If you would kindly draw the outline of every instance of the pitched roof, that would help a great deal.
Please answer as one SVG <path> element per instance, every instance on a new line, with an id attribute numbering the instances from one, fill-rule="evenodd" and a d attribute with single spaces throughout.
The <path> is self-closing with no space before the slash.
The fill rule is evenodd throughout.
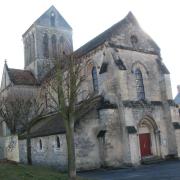
<path id="1" fill-rule="evenodd" d="M 49 114 L 39 119 L 40 121 L 33 126 L 30 133 L 31 138 L 47 136 L 59 134 L 65 134 L 66 132 L 64 123 L 63 118 L 57 113 L 53 113 L 55 114 Z M 89 107 L 87 106 L 85 114 L 79 117 L 76 122 L 74 127 L 78 126 L 79 122 L 84 119 L 85 119 L 85 116 L 94 114 L 89 113 L 95 109 L 101 110 L 99 109 L 116 109 L 117 107 L 116 105 L 112 104 L 101 96 L 95 96 L 93 99 L 94 102 L 92 106 Z M 20 135 L 20 139 L 22 139 L 26 138 L 26 133 Z"/>
<path id="2" fill-rule="evenodd" d="M 156 59 L 156 60 L 161 72 L 164 74 L 170 74 L 169 70 L 168 69 L 164 63 L 163 63 L 161 59 Z"/>
<path id="3" fill-rule="evenodd" d="M 73 53 L 77 54 L 78 56 L 82 56 L 94 49 L 105 42 L 105 41 L 109 39 L 111 35 L 113 30 L 117 25 L 118 23 L 114 25 L 102 33 L 97 36 L 93 39 L 86 43 L 86 44 L 82 46 Z"/>
<path id="4" fill-rule="evenodd" d="M 64 134 L 65 132 L 65 128 L 64 123 L 62 117 L 58 114 L 54 114 L 56 115 L 49 116 L 41 120 L 43 120 L 43 125 L 39 128 L 34 131 L 32 129 L 31 136 L 32 137 L 37 137 L 58 134 Z"/>
<path id="5" fill-rule="evenodd" d="M 136 50 L 144 51 L 152 53 L 159 54 L 160 50 L 160 49 L 154 41 L 144 32 L 143 32 L 134 16 L 130 11 L 127 16 L 122 20 L 115 24 L 105 31 L 97 36 L 75 51 L 75 54 L 79 55 L 77 56 L 82 56 L 99 46 L 103 44 L 104 42 L 109 41 L 114 34 L 119 34 L 123 36 L 118 40 L 120 44 L 117 45 L 121 48 L 129 49 L 130 48 Z M 137 43 L 137 47 L 135 49 L 133 46 L 129 36 L 136 35 L 137 33 L 139 43 Z M 132 28 L 134 25 L 134 29 Z"/>
<path id="6" fill-rule="evenodd" d="M 49 14 L 52 12 L 56 13 L 57 17 L 58 15 L 57 19 L 59 20 L 57 25 L 65 28 L 72 29 L 70 25 L 68 23 L 59 12 L 56 8 L 52 5 L 49 9 L 42 14 L 35 22 L 37 24 L 38 24 L 42 25 L 47 24 L 47 19 L 49 19 Z"/>
<path id="7" fill-rule="evenodd" d="M 62 117 L 58 114 L 50 114 L 44 117 L 41 117 L 41 119 L 38 123 L 33 126 L 31 130 L 30 135 L 31 138 L 38 137 L 48 136 L 58 134 L 64 134 L 66 132 L 65 129 L 64 123 Z M 20 139 L 24 139 L 26 137 L 26 133 L 22 135 L 21 134 Z"/>
<path id="8" fill-rule="evenodd" d="M 35 25 L 46 26 L 44 27 L 49 27 L 51 26 L 50 23 L 49 19 L 52 12 L 55 13 L 56 19 L 56 25 L 55 27 L 57 28 L 62 27 L 67 29 L 72 30 L 72 28 L 64 18 L 54 6 L 52 5 L 49 9 L 44 12 L 39 18 L 34 21 L 34 22 L 27 30 L 22 36 L 25 36 L 26 34 L 29 30 L 30 29 Z"/>
<path id="9" fill-rule="evenodd" d="M 8 68 L 7 71 L 8 69 L 8 73 L 11 81 L 16 85 L 38 85 L 38 83 L 36 79 L 32 73 L 31 71 L 25 70 L 16 69 Z"/>

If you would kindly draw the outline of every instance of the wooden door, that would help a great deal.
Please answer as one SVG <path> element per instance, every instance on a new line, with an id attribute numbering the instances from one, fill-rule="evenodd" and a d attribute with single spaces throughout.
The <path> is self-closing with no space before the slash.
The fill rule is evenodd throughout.
<path id="1" fill-rule="evenodd" d="M 141 153 L 141 157 L 142 157 L 146 156 L 151 155 L 151 144 L 150 133 L 147 133 L 143 134 L 139 134 L 140 147 Z"/>

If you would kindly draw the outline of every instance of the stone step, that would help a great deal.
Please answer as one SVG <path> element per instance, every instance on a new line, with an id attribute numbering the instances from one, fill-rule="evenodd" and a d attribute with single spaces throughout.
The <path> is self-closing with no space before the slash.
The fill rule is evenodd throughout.
<path id="1" fill-rule="evenodd" d="M 163 159 L 157 156 L 150 156 L 152 157 L 147 157 L 142 159 L 141 162 L 141 163 L 146 165 L 151 164 L 159 163 L 165 160 L 163 160 Z"/>

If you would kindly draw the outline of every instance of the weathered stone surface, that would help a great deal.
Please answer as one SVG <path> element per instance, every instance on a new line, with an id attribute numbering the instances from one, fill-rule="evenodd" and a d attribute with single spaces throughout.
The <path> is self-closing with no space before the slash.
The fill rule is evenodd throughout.
<path id="1" fill-rule="evenodd" d="M 13 161 L 19 162 L 19 146 L 18 137 L 15 135 L 10 135 L 12 136 L 0 137 L 0 159 L 5 159 Z"/>
<path id="2" fill-rule="evenodd" d="M 139 165 L 142 159 L 148 156 L 157 156 L 161 158 L 166 158 L 166 156 L 180 156 L 180 144 L 178 140 L 180 135 L 179 130 L 173 128 L 173 122 L 180 123 L 179 116 L 175 105 L 172 99 L 171 84 L 168 70 L 160 58 L 160 49 L 152 39 L 147 34 L 143 32 L 132 13 L 129 13 L 127 17 L 79 49 L 74 53 L 82 60 L 89 62 L 83 73 L 87 76 L 86 80 L 82 85 L 80 89 L 82 93 L 76 98 L 78 102 L 82 101 L 90 91 L 91 94 L 95 89 L 92 78 L 92 69 L 97 70 L 97 77 L 98 87 L 95 92 L 97 96 L 102 98 L 101 106 L 95 107 L 87 114 L 76 123 L 74 141 L 75 141 L 77 169 L 81 170 L 98 168 L 103 166 L 110 167 L 118 167 L 122 165 Z M 57 26 L 50 26 L 50 19 L 51 11 L 47 11 L 39 20 L 37 24 L 33 24 L 23 37 L 25 48 L 25 69 L 31 70 L 39 81 L 46 73 L 46 65 L 53 60 L 53 51 L 51 37 L 55 34 L 58 41 L 56 46 L 62 46 L 68 53 L 72 52 L 72 31 L 62 19 L 57 19 Z M 65 169 L 67 166 L 67 151 L 65 134 L 53 133 L 55 134 L 47 134 L 42 137 L 34 137 L 31 142 L 32 150 L 32 163 L 39 164 L 54 166 L 60 169 Z M 21 139 L 19 143 L 20 161 L 26 163 L 26 141 Z M 45 33 L 48 38 L 48 57 L 44 58 L 43 46 Z M 4 88 L 5 84 L 10 84 L 7 71 L 4 70 L 2 86 Z M 57 135 L 60 139 L 60 148 L 57 148 L 56 139 Z M 47 87 L 46 82 L 43 80 L 41 86 L 43 90 Z M 146 135 L 150 143 L 148 144 L 141 138 Z M 134 127 L 133 133 L 129 132 L 127 127 Z M 148 152 L 142 148 L 148 145 Z M 66 43 L 62 45 L 62 37 L 63 37 Z M 34 33 L 35 42 L 32 38 Z M 59 16 L 55 10 L 55 15 Z M 30 47 L 28 42 L 32 43 Z M 143 93 L 143 96 L 137 96 Z M 42 97 L 41 101 L 45 101 Z M 51 111 L 47 108 L 47 112 Z M 7 79 L 4 78 L 7 74 Z"/>

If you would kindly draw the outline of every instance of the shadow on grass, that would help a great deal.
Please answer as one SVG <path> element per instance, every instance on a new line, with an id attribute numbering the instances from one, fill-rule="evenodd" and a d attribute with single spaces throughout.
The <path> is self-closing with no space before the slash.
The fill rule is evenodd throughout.
<path id="1" fill-rule="evenodd" d="M 39 166 L 31 166 L 20 164 L 4 163 L 0 163 L 0 180 L 67 180 L 67 174 L 58 172 L 57 170 L 53 170 L 52 168 L 43 167 Z M 76 179 L 79 180 L 86 180 L 88 179 L 78 178 Z"/>

